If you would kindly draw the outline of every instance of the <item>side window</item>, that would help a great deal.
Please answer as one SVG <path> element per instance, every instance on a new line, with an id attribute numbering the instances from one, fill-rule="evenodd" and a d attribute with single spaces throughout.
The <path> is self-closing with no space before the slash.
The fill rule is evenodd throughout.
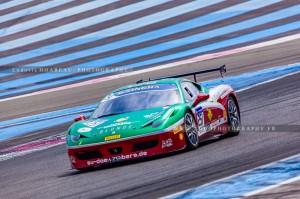
<path id="1" fill-rule="evenodd" d="M 201 93 L 200 86 L 198 88 L 194 83 L 190 83 L 189 81 L 190 88 L 195 94 L 196 96 Z"/>
<path id="2" fill-rule="evenodd" d="M 184 95 L 186 101 L 189 102 L 195 100 L 197 96 L 200 92 L 200 91 L 193 83 L 189 82 L 182 82 L 181 85 Z"/>

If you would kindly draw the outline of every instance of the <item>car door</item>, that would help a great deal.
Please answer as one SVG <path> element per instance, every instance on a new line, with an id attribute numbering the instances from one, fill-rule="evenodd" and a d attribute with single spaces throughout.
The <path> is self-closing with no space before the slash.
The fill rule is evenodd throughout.
<path id="1" fill-rule="evenodd" d="M 200 102 L 197 106 L 193 108 L 194 118 L 195 118 L 198 129 L 198 135 L 200 136 L 205 134 L 208 135 L 213 135 L 218 134 L 218 132 L 214 130 L 212 132 L 212 129 L 216 129 L 220 122 L 223 117 L 223 109 L 224 109 L 220 103 L 216 102 L 213 101 L 209 99 L 209 100 L 202 102 Z M 198 94 L 201 93 L 200 87 L 191 82 L 186 81 L 181 83 L 182 88 L 183 92 L 186 102 L 196 101 L 195 100 Z"/>
<path id="2" fill-rule="evenodd" d="M 202 106 L 200 102 L 197 106 L 192 109 L 196 123 L 198 131 L 198 135 L 200 136 L 204 134 L 206 132 L 204 129 L 204 128 L 208 122 L 208 121 L 209 120 L 205 119 L 205 115 L 207 115 L 207 110 L 202 108 L 204 107 Z M 194 84 L 191 82 L 185 81 L 181 83 L 181 85 L 186 102 L 192 102 L 196 100 L 197 96 L 197 95 L 201 93 L 200 87 L 196 87 L 198 86 Z"/>

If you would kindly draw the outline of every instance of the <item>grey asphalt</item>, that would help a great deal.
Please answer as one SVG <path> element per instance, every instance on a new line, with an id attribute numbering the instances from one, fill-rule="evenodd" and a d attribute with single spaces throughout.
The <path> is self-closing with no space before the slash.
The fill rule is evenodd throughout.
<path id="1" fill-rule="evenodd" d="M 211 181 L 299 153 L 300 137 L 299 132 L 262 132 L 244 131 L 239 136 L 203 144 L 196 151 L 175 153 L 170 155 L 130 162 L 121 163 L 101 168 L 88 172 L 81 172 L 70 170 L 65 144 L 42 151 L 0 162 L 0 181 L 1 185 L 0 194 L 1 198 L 131 198 L 156 198 L 201 185 Z M 299 103 L 300 99 L 300 73 L 238 93 L 241 110 L 243 125 L 300 125 L 299 113 L 300 107 Z M 51 132 L 62 131 L 55 128 Z"/>

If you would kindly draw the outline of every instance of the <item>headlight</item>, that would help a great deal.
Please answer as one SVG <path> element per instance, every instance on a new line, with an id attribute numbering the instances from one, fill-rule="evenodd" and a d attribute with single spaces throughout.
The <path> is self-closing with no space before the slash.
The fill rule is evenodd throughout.
<path id="1" fill-rule="evenodd" d="M 71 140 L 74 142 L 78 142 L 80 137 L 80 135 L 77 136 L 71 135 Z"/>

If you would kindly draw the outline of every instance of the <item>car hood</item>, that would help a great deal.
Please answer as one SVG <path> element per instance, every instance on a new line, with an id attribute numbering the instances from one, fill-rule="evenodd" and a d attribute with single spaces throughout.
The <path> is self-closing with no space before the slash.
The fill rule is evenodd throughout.
<path id="1" fill-rule="evenodd" d="M 69 146 L 74 146 L 97 143 L 102 142 L 107 142 L 141 135 L 161 130 L 171 125 L 171 123 L 167 121 L 168 116 L 176 110 L 176 106 L 171 106 L 169 107 L 162 107 L 150 109 L 127 113 L 93 119 L 93 118 L 86 120 L 77 122 L 72 125 L 69 130 L 67 138 L 67 142 Z M 156 127 L 152 126 L 154 122 L 159 122 L 160 120 L 161 124 Z"/>

